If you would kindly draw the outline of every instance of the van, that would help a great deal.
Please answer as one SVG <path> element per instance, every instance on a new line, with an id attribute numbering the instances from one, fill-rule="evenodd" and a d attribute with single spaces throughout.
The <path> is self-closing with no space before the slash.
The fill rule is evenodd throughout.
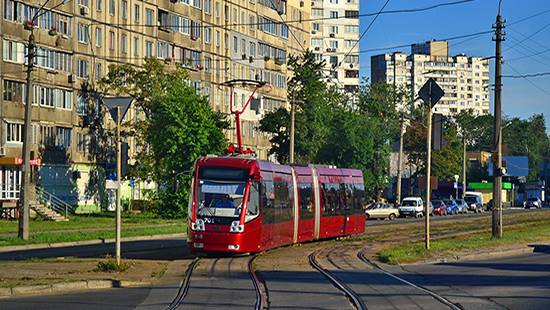
<path id="1" fill-rule="evenodd" d="M 480 213 L 484 211 L 483 202 L 483 194 L 480 192 L 470 192 L 466 191 L 464 196 L 464 200 L 465 200 L 468 206 L 468 210 L 476 213 Z"/>
<path id="2" fill-rule="evenodd" d="M 401 217 L 411 216 L 418 217 L 422 217 L 424 214 L 424 209 L 423 202 L 422 198 L 418 197 L 408 197 L 403 199 L 399 208 L 399 213 Z"/>

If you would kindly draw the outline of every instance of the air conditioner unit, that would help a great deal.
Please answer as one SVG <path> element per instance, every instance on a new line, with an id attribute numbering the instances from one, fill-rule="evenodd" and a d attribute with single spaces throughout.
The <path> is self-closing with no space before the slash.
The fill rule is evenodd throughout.
<path id="1" fill-rule="evenodd" d="M 68 83 L 73 83 L 75 82 L 75 78 L 74 78 L 73 74 L 69 74 L 68 77 Z"/>
<path id="2" fill-rule="evenodd" d="M 300 1 L 300 7 L 304 7 L 304 1 Z"/>
<path id="3" fill-rule="evenodd" d="M 313 31 L 312 29 L 311 34 L 315 35 L 317 33 L 314 29 Z"/>
<path id="4" fill-rule="evenodd" d="M 329 52 L 334 52 L 337 50 L 334 48 L 327 48 L 326 51 Z"/>
<path id="5" fill-rule="evenodd" d="M 6 149 L 4 147 L 0 147 L 0 156 L 5 156 L 6 154 Z"/>
<path id="6" fill-rule="evenodd" d="M 247 58 L 246 54 L 242 54 L 242 60 L 246 60 Z"/>
<path id="7" fill-rule="evenodd" d="M 176 3 L 179 1 L 177 0 L 170 0 L 171 3 Z"/>
<path id="8" fill-rule="evenodd" d="M 334 33 L 330 33 L 329 36 L 330 38 L 334 38 L 335 36 L 335 34 Z"/>
<path id="9" fill-rule="evenodd" d="M 89 15 L 89 8 L 85 6 L 80 6 L 80 13 L 82 16 L 86 16 Z"/>
<path id="10" fill-rule="evenodd" d="M 315 47 L 314 48 L 315 51 L 319 51 L 320 49 L 321 48 L 317 46 Z"/>
<path id="11" fill-rule="evenodd" d="M 313 0 L 311 3 L 312 8 L 313 7 L 315 6 L 315 2 Z"/>
<path id="12" fill-rule="evenodd" d="M 251 56 L 249 56 L 249 63 L 253 63 L 254 62 L 254 58 Z"/>

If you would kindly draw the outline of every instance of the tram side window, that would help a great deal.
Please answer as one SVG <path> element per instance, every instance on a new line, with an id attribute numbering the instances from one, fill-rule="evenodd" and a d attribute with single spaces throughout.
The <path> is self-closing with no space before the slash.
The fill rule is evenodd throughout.
<path id="1" fill-rule="evenodd" d="M 274 200 L 275 216 L 275 222 L 281 222 L 288 221 L 292 219 L 292 191 L 291 184 L 287 182 L 281 181 L 283 182 L 275 182 L 274 184 L 275 202 Z"/>
<path id="2" fill-rule="evenodd" d="M 359 214 L 363 212 L 363 207 L 365 196 L 365 191 L 364 184 L 362 183 L 354 183 L 354 191 L 353 195 L 354 199 L 354 206 L 357 213 Z"/>
<path id="3" fill-rule="evenodd" d="M 323 201 L 323 216 L 332 216 L 339 215 L 340 213 L 339 189 L 339 185 L 335 183 L 322 183 Z"/>
<path id="4" fill-rule="evenodd" d="M 273 182 L 271 181 L 263 181 L 261 189 L 262 209 L 262 222 L 266 224 L 271 224 L 275 223 L 274 206 L 274 197 L 275 197 L 274 193 Z"/>
<path id="5" fill-rule="evenodd" d="M 300 219 L 310 219 L 314 217 L 314 207 L 313 200 L 312 183 L 301 183 L 298 185 L 299 197 Z"/>
<path id="6" fill-rule="evenodd" d="M 341 215 L 349 215 L 353 214 L 353 201 L 352 196 L 353 190 L 350 184 L 341 183 L 340 186 L 339 194 L 340 212 Z"/>

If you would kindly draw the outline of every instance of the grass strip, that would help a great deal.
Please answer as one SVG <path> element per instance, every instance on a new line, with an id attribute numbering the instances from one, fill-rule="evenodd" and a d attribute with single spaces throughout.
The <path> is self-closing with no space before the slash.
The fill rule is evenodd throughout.
<path id="1" fill-rule="evenodd" d="M 521 244 L 539 241 L 548 240 L 550 233 L 550 222 L 539 223 L 517 224 L 506 229 L 502 239 L 492 239 L 488 228 L 486 232 L 477 232 L 469 234 L 443 238 L 432 240 L 430 250 L 425 250 L 423 241 L 420 241 L 392 246 L 382 250 L 379 254 L 379 260 L 389 264 L 398 264 L 409 263 L 440 257 L 449 256 L 461 251 L 479 249 L 489 249 L 514 244 Z"/>
<path id="2" fill-rule="evenodd" d="M 34 231 L 40 231 L 63 230 L 93 228 L 108 228 L 114 226 L 115 219 L 113 214 L 107 213 L 106 214 L 96 215 L 75 215 L 69 216 L 69 221 L 63 222 L 58 222 L 36 219 L 30 221 L 30 227 L 31 233 Z M 157 218 L 151 215 L 136 215 L 124 214 L 122 217 L 122 223 L 123 227 L 128 227 L 146 224 L 146 225 L 171 224 L 182 222 L 182 220 L 169 220 Z M 10 233 L 17 232 L 18 228 L 18 221 L 0 221 L 0 233 Z"/>
<path id="3" fill-rule="evenodd" d="M 74 231 L 63 233 L 44 233 L 32 234 L 27 242 L 14 236 L 6 237 L 0 237 L 0 246 L 24 245 L 29 244 L 51 243 L 70 242 L 100 239 L 110 239 L 115 237 L 114 226 L 112 231 L 98 231 L 86 232 Z M 147 227 L 137 228 L 122 229 L 122 237 L 130 237 L 156 235 L 178 233 L 182 233 L 186 231 L 185 225 L 176 225 L 172 226 Z"/>

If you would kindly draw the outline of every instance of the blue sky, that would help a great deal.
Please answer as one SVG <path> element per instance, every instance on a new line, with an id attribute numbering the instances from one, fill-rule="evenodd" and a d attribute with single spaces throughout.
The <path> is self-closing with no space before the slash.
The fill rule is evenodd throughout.
<path id="1" fill-rule="evenodd" d="M 386 14 L 380 15 L 371 28 L 360 42 L 360 50 L 414 43 L 435 39 L 442 39 L 491 29 L 496 17 L 498 0 L 477 0 L 469 3 L 437 8 L 429 11 L 412 13 Z M 550 0 L 503 0 L 502 15 L 509 24 L 540 12 L 549 11 L 541 15 L 510 26 L 506 28 L 506 40 L 503 44 L 504 55 L 503 75 L 512 75 L 545 72 L 550 72 Z M 525 118 L 538 113 L 544 113 L 549 134 L 550 132 L 550 75 L 528 79 L 503 79 L 503 114 Z M 449 42 L 450 55 L 462 53 L 469 55 L 484 57 L 494 55 L 495 46 L 490 33 L 470 39 L 458 39 Z M 384 10 L 420 8 L 456 0 L 391 0 Z M 361 53 L 360 64 L 361 76 L 370 77 L 370 55 L 400 50 L 409 53 L 411 48 L 374 52 Z M 387 0 L 360 0 L 360 14 L 379 11 Z M 361 33 L 373 18 L 365 17 L 360 20 Z M 491 83 L 493 83 L 494 69 L 494 61 L 491 61 Z M 492 100 L 493 93 L 491 90 L 491 114 L 493 110 Z M 536 56 L 530 55 L 548 50 Z"/>

